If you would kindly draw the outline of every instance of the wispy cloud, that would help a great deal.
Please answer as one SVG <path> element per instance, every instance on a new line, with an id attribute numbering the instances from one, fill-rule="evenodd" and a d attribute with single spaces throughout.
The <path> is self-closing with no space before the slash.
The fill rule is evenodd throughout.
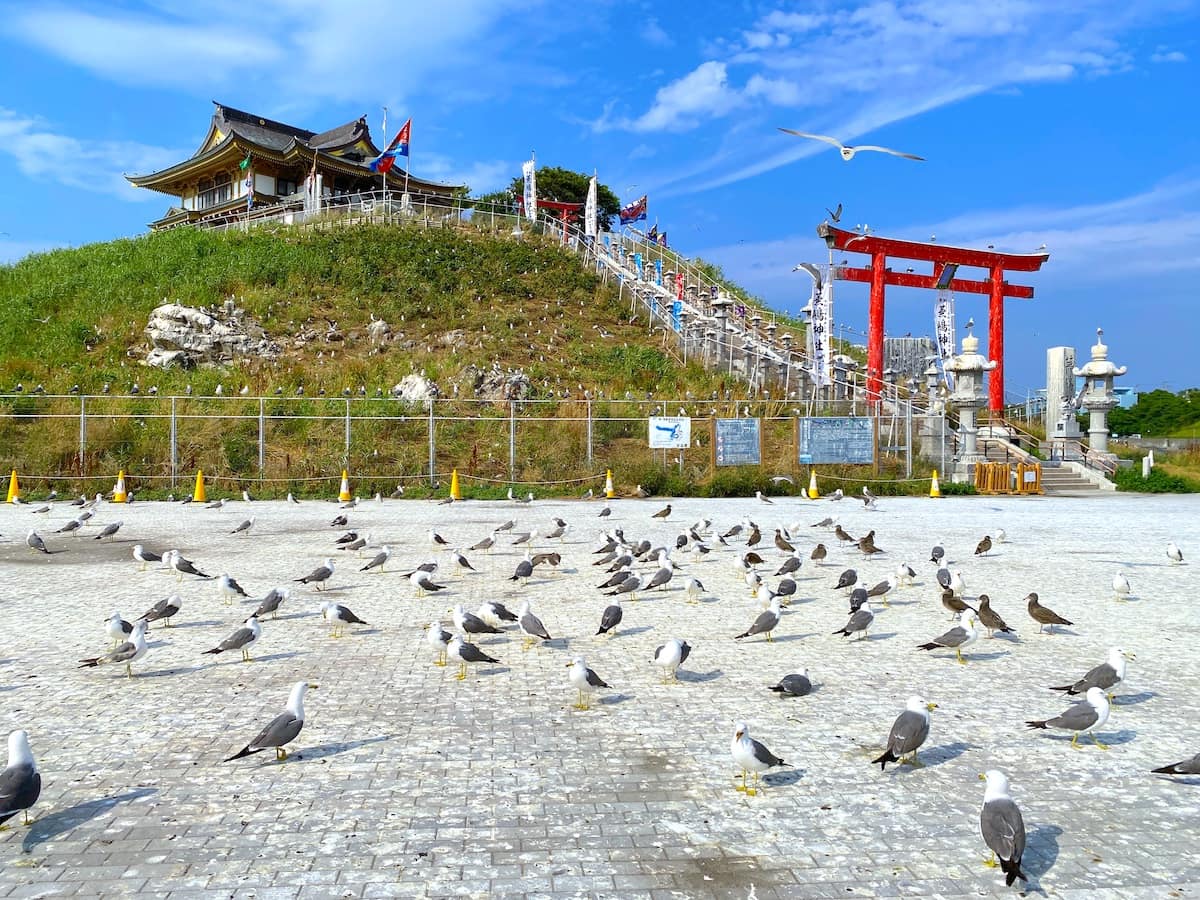
<path id="1" fill-rule="evenodd" d="M 1128 69 L 1134 57 L 1120 42 L 1128 31 L 1172 5 L 1172 0 L 1159 0 L 1133 5 L 1117 0 L 1082 0 L 1053 4 L 1022 0 L 990 0 L 985 4 L 948 4 L 931 0 L 871 0 L 831 12 L 823 5 L 808 13 L 772 11 L 705 44 L 703 60 L 688 73 L 661 86 L 648 108 L 639 114 L 623 113 L 618 103 L 596 122 L 598 130 L 623 129 L 636 132 L 679 132 L 700 127 L 735 110 L 763 131 L 775 123 L 834 135 L 849 141 L 885 126 L 982 93 L 1082 76 L 1100 76 Z M 821 147 L 793 144 L 765 156 L 760 142 L 711 159 L 712 177 L 679 181 L 674 193 L 701 191 L 757 175 L 819 151 Z M 1160 47 L 1155 58 L 1171 62 L 1177 52 Z"/>
<path id="2" fill-rule="evenodd" d="M 473 194 L 487 193 L 506 187 L 520 173 L 520 163 L 497 161 L 476 162 L 463 166 L 447 156 L 439 153 L 422 153 L 420 174 L 424 178 L 443 183 L 469 186 Z"/>
<path id="3" fill-rule="evenodd" d="M 56 181 L 74 188 L 114 195 L 125 200 L 145 200 L 154 197 L 149 192 L 136 190 L 122 177 L 122 172 L 150 172 L 170 164 L 185 156 L 188 152 L 125 141 L 99 141 L 57 133 L 47 122 L 0 107 L 0 152 L 11 156 L 22 173 L 35 179 Z"/>
<path id="4" fill-rule="evenodd" d="M 675 41 L 670 35 L 660 24 L 656 18 L 649 18 L 643 24 L 639 33 L 642 39 L 653 46 L 666 48 L 674 46 Z"/>
<path id="5" fill-rule="evenodd" d="M 1153 63 L 1182 63 L 1187 62 L 1188 58 L 1182 51 L 1174 50 L 1160 46 L 1151 55 L 1149 60 Z"/>
<path id="6" fill-rule="evenodd" d="M 295 90 L 297 84 L 311 97 L 344 100 L 377 93 L 380 74 L 396 71 L 397 61 L 402 62 L 403 81 L 412 84 L 437 73 L 448 91 L 485 91 L 488 85 L 505 88 L 525 75 L 545 77 L 547 72 L 530 70 L 510 49 L 520 37 L 520 30 L 493 27 L 541 5 L 542 0 L 444 0 L 435 4 L 405 4 L 402 13 L 378 15 L 364 28 L 361 16 L 339 14 L 322 0 L 263 0 L 255 5 L 252 20 L 260 24 L 251 31 L 236 24 L 247 20 L 244 5 L 233 0 L 161 0 L 134 12 L 119 8 L 84 10 L 75 5 L 9 6 L 0 29 L 63 60 L 119 83 L 141 86 L 148 82 L 193 92 L 241 83 L 249 75 Z M 481 66 L 488 68 L 489 78 L 483 81 L 475 77 Z"/>

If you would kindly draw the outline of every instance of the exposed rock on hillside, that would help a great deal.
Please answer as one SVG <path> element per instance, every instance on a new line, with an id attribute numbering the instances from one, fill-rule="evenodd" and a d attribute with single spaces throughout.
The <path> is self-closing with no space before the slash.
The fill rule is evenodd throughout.
<path id="1" fill-rule="evenodd" d="M 164 368 L 176 365 L 187 368 L 198 366 L 219 366 L 250 357 L 271 359 L 279 355 L 280 347 L 267 336 L 262 328 L 230 299 L 217 309 L 200 309 L 172 303 L 163 304 L 152 311 L 145 331 L 152 346 L 143 365 Z"/>

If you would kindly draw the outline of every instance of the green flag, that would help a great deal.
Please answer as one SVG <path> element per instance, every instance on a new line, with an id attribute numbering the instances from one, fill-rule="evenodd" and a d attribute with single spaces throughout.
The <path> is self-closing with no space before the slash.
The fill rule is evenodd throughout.
<path id="1" fill-rule="evenodd" d="M 240 163 L 239 168 L 243 171 L 249 168 L 251 161 L 251 155 L 248 151 L 246 158 Z"/>

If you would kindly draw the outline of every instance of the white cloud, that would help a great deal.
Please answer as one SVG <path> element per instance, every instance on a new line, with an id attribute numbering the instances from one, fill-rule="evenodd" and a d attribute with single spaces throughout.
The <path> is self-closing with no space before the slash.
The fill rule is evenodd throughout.
<path id="1" fill-rule="evenodd" d="M 1185 62 L 1189 59 L 1183 52 L 1176 50 L 1166 50 L 1161 48 L 1149 56 L 1152 63 L 1181 63 Z"/>
<path id="2" fill-rule="evenodd" d="M 372 16 L 368 28 L 360 15 L 343 15 L 321 0 L 259 0 L 251 12 L 235 0 L 199 0 L 191 3 L 161 0 L 138 14 L 118 9 L 88 12 L 66 4 L 12 7 L 6 10 L 5 31 L 60 58 L 113 81 L 140 86 L 146 83 L 208 93 L 215 87 L 236 85 L 249 77 L 260 77 L 294 92 L 298 84 L 309 97 L 348 100 L 377 94 L 381 73 L 403 72 L 401 82 L 410 84 L 438 74 L 443 95 L 467 91 L 481 92 L 529 79 L 542 83 L 554 74 L 527 63 L 528 56 L 511 52 L 522 30 L 493 27 L 505 21 L 521 21 L 544 0 L 443 0 L 435 4 L 405 4 L 401 13 Z M 476 77 L 481 68 L 487 68 L 488 79 Z"/>
<path id="3" fill-rule="evenodd" d="M 640 34 L 644 41 L 654 46 L 661 47 L 669 47 L 674 46 L 675 41 L 663 27 L 659 24 L 658 20 L 654 18 L 650 18 L 643 23 Z"/>
<path id="4" fill-rule="evenodd" d="M 11 156 L 22 173 L 34 179 L 57 181 L 68 186 L 90 191 L 111 194 L 125 200 L 162 199 L 159 195 L 133 188 L 122 176 L 123 172 L 151 172 L 171 164 L 186 156 L 188 152 L 131 142 L 84 139 L 56 133 L 44 122 L 0 107 L 0 152 Z"/>
<path id="5" fill-rule="evenodd" d="M 749 79 L 745 88 L 746 96 L 752 98 L 761 97 L 773 105 L 788 107 L 800 105 L 811 98 L 811 95 L 805 95 L 801 90 L 800 85 L 793 81 L 782 79 L 772 79 L 756 74 Z"/>
<path id="6" fill-rule="evenodd" d="M 738 94 L 729 87 L 726 64 L 709 60 L 681 78 L 657 90 L 653 105 L 646 113 L 627 126 L 634 131 L 675 131 L 689 129 L 701 119 L 725 114 L 739 102 Z"/>
<path id="7" fill-rule="evenodd" d="M 422 178 L 449 184 L 465 184 L 469 186 L 472 194 L 487 193 L 507 187 L 514 177 L 520 174 L 520 163 L 497 161 L 477 162 L 464 166 L 449 157 L 440 154 L 427 152 L 420 155 L 420 174 Z"/>

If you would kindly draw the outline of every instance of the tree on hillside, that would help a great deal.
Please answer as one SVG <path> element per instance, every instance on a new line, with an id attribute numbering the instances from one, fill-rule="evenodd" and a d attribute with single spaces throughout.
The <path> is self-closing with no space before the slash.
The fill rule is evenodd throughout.
<path id="1" fill-rule="evenodd" d="M 546 167 L 537 169 L 536 180 L 539 199 L 568 203 L 585 203 L 591 176 L 558 167 Z M 599 228 L 605 231 L 612 231 L 612 219 L 620 214 L 620 201 L 610 188 L 602 183 L 598 183 L 597 200 Z M 515 177 L 507 190 L 484 195 L 477 199 L 483 202 L 507 204 L 524 191 L 522 177 Z"/>
<path id="2" fill-rule="evenodd" d="M 1109 413 L 1108 421 L 1110 429 L 1115 433 L 1122 434 L 1138 433 L 1149 436 L 1169 435 L 1200 420 L 1200 394 L 1193 388 L 1178 394 L 1159 389 L 1139 394 L 1137 403 L 1128 409 L 1116 408 Z"/>

